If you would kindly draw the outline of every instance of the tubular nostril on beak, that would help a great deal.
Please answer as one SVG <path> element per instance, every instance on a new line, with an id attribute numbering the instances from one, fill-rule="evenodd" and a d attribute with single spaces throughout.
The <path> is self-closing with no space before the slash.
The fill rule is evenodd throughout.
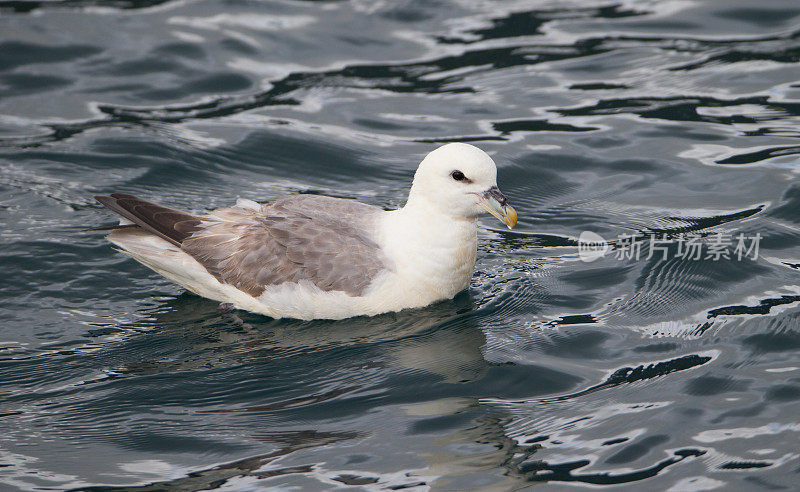
<path id="1" fill-rule="evenodd" d="M 493 198 L 502 206 L 506 206 L 508 201 L 506 197 L 502 193 L 497 186 L 493 186 L 485 192 L 485 196 Z"/>
<path id="2" fill-rule="evenodd" d="M 479 195 L 480 200 L 478 204 L 491 214 L 507 225 L 511 230 L 517 223 L 517 211 L 507 203 L 509 202 L 496 186 L 492 186 L 481 195 Z"/>

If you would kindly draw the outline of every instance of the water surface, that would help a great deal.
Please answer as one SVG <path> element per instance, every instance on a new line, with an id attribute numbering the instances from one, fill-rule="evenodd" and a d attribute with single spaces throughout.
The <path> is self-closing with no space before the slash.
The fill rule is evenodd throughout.
<path id="1" fill-rule="evenodd" d="M 0 1 L 0 488 L 14 490 L 379 489 L 506 490 L 530 487 L 617 486 L 638 490 L 791 489 L 797 480 L 800 401 L 800 188 L 796 183 L 800 110 L 800 5 L 786 1 L 546 1 L 536 2 L 200 1 Z M 478 265 L 468 293 L 424 309 L 341 321 L 298 322 L 237 313 L 241 321 L 218 313 L 216 303 L 191 295 L 110 248 L 100 235 L 75 232 L 112 221 L 91 195 L 120 191 L 194 211 L 229 205 L 238 197 L 266 201 L 291 193 L 320 193 L 352 198 L 388 208 L 402 205 L 416 163 L 437 144 L 470 141 L 492 154 L 499 166 L 499 183 L 521 215 L 517 230 L 507 231 L 491 217 L 481 220 Z M 677 258 L 677 239 L 688 236 L 710 241 L 721 235 L 761 237 L 757 258 Z M 670 241 L 663 254 L 621 259 L 625 235 L 645 240 L 653 233 Z M 603 236 L 613 249 L 597 262 L 581 262 L 576 241 L 585 230 Z"/>

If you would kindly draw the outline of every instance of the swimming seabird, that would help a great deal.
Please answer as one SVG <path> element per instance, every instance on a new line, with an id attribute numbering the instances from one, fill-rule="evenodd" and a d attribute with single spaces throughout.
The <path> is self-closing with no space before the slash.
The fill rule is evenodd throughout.
<path id="1" fill-rule="evenodd" d="M 314 195 L 291 195 L 265 204 L 241 199 L 233 206 L 197 215 L 160 206 L 120 192 L 94 198 L 122 217 L 120 225 L 113 227 L 107 239 L 136 260 L 197 295 L 275 318 L 338 319 L 361 315 L 371 315 L 423 306 L 450 298 L 468 287 L 475 265 L 477 246 L 476 217 L 486 210 L 513 229 L 518 215 L 497 187 L 495 162 L 483 151 L 466 143 L 449 143 L 429 153 L 417 168 L 405 207 L 389 211 L 353 200 Z"/>

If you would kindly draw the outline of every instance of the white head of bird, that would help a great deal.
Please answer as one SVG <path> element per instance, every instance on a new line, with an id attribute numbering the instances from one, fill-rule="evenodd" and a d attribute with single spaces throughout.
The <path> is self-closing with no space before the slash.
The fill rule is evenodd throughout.
<path id="1" fill-rule="evenodd" d="M 438 148 L 428 154 L 423 160 L 416 171 L 406 206 L 419 206 L 435 209 L 439 212 L 457 219 L 473 219 L 483 212 L 488 212 L 503 222 L 509 229 L 515 227 L 517 220 L 517 213 L 507 202 L 506 198 L 500 191 L 496 183 L 497 169 L 491 157 L 477 147 L 463 143 L 449 143 Z"/>

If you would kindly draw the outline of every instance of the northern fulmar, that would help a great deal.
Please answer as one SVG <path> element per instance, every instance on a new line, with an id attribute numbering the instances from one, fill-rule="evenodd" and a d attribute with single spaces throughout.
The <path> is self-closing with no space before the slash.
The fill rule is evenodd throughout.
<path id="1" fill-rule="evenodd" d="M 465 143 L 449 143 L 430 152 L 417 167 L 405 207 L 389 211 L 353 200 L 315 195 L 291 195 L 265 204 L 239 198 L 236 205 L 197 215 L 168 208 L 120 192 L 94 198 L 122 217 L 120 225 L 111 227 L 107 239 L 132 258 L 197 295 L 275 318 L 338 319 L 362 315 L 371 315 L 423 306 L 453 297 L 468 287 L 474 268 L 477 249 L 477 216 L 486 210 L 513 229 L 518 216 L 496 185 L 496 164 L 484 151 Z"/>

